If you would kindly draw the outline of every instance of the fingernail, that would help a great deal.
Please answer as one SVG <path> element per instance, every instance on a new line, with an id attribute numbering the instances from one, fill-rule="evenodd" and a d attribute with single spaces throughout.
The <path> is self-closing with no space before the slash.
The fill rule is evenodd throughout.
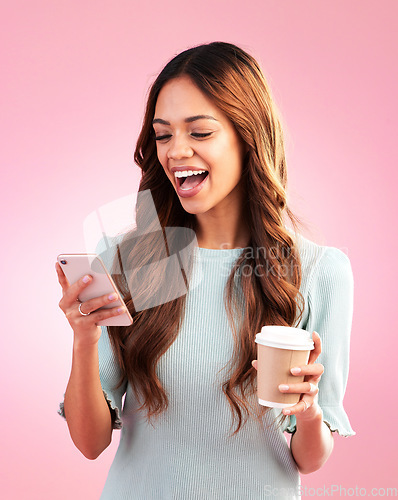
<path id="1" fill-rule="evenodd" d="M 289 409 L 284 409 L 283 412 L 286 416 L 287 415 L 291 414 L 291 410 Z"/>
<path id="2" fill-rule="evenodd" d="M 86 275 L 87 276 L 84 276 L 82 281 L 85 283 L 88 283 L 90 280 L 90 276 Z"/>
<path id="3" fill-rule="evenodd" d="M 125 308 L 123 307 L 121 307 L 117 309 L 117 312 L 120 313 L 125 312 Z"/>
<path id="4" fill-rule="evenodd" d="M 299 374 L 301 372 L 301 368 L 297 367 L 295 367 L 291 369 L 291 373 L 295 375 Z"/>
<path id="5" fill-rule="evenodd" d="M 117 298 L 117 294 L 115 293 L 113 293 L 109 295 L 108 298 L 111 302 L 112 301 L 116 299 Z"/>
<path id="6" fill-rule="evenodd" d="M 279 389 L 283 391 L 289 390 L 289 385 L 281 384 L 280 386 L 279 384 Z"/>

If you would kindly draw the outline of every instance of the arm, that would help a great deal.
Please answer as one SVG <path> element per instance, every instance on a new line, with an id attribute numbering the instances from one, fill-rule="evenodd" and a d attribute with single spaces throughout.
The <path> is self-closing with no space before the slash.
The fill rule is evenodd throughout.
<path id="1" fill-rule="evenodd" d="M 292 409 L 293 423 L 296 419 L 296 430 L 291 439 L 291 452 L 301 472 L 308 473 L 319 469 L 331 454 L 333 447 L 333 435 L 331 430 L 336 430 L 344 436 L 355 434 L 352 430 L 342 404 L 348 375 L 350 334 L 353 310 L 353 278 L 350 262 L 346 255 L 336 248 L 327 247 L 311 278 L 308 297 L 309 315 L 306 326 L 307 330 L 320 332 L 322 336 L 322 349 L 318 333 L 313 335 L 315 347 L 310 356 L 309 363 L 298 375 L 305 375 L 304 383 L 299 388 L 303 393 L 300 404 Z M 323 375 L 323 363 L 326 368 Z M 315 363 L 319 355 L 319 363 Z M 319 404 L 318 401 L 318 386 L 319 388 Z"/>
<path id="2" fill-rule="evenodd" d="M 91 313 L 86 316 L 81 315 L 77 298 L 83 289 L 89 284 L 90 280 L 85 283 L 82 279 L 70 286 L 61 268 L 57 262 L 56 267 L 59 281 L 63 290 L 63 296 L 59 304 L 66 316 L 74 332 L 74 340 L 72 366 L 71 374 L 65 395 L 64 412 L 72 439 L 77 448 L 89 459 L 96 459 L 110 443 L 112 434 L 112 421 L 111 412 L 102 389 L 99 370 L 98 346 L 101 336 L 101 329 L 96 323 L 103 319 L 123 313 L 124 308 L 114 308 L 97 311 L 98 308 L 115 300 L 118 297 L 104 296 L 92 299 L 84 303 L 84 313 Z"/>
<path id="3" fill-rule="evenodd" d="M 96 459 L 110 444 L 112 435 L 112 423 L 110 410 L 104 396 L 100 382 L 97 344 L 87 345 L 81 345 L 75 341 L 73 349 L 72 369 L 65 395 L 64 410 L 71 438 L 76 446 L 87 459 Z"/>
<path id="4" fill-rule="evenodd" d="M 327 461 L 333 449 L 334 442 L 332 433 L 323 420 L 323 415 L 322 411 L 318 405 L 313 405 L 314 410 L 307 420 L 297 418 L 297 429 L 292 437 L 290 446 L 293 457 L 301 473 L 305 474 L 313 472 L 321 468 L 323 464 Z"/>
<path id="5" fill-rule="evenodd" d="M 330 430 L 323 420 L 323 412 L 317 402 L 318 384 L 324 370 L 323 366 L 314 362 L 321 352 L 321 341 L 319 335 L 315 332 L 313 333 L 314 349 L 310 355 L 308 365 L 291 369 L 294 375 L 305 375 L 304 382 L 299 384 L 291 384 L 287 390 L 285 385 L 280 386 L 280 390 L 285 393 L 294 392 L 303 394 L 301 399 L 298 404 L 282 412 L 286 415 L 296 415 L 296 432 L 293 434 L 290 445 L 293 457 L 301 473 L 305 474 L 313 472 L 322 467 L 329 457 L 333 449 L 334 440 Z M 299 372 L 297 368 L 301 368 Z"/>

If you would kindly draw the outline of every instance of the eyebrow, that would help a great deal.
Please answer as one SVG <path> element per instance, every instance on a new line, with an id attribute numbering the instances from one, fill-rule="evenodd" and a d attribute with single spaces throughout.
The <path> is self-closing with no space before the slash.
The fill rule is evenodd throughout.
<path id="1" fill-rule="evenodd" d="M 209 115 L 194 115 L 196 116 L 192 116 L 185 119 L 185 123 L 191 123 L 197 120 L 205 119 L 217 121 L 213 116 Z M 159 118 L 157 118 L 152 121 L 152 125 L 153 124 L 157 123 L 165 125 L 170 125 L 170 122 L 167 121 Z"/>

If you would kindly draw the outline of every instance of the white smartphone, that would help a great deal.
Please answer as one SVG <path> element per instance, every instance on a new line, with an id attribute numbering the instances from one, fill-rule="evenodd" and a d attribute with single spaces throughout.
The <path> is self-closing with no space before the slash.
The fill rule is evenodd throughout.
<path id="1" fill-rule="evenodd" d="M 119 306 L 126 306 L 111 276 L 107 270 L 100 256 L 93 254 L 61 254 L 56 258 L 64 272 L 64 273 L 70 284 L 73 284 L 87 274 L 93 277 L 92 281 L 79 295 L 79 300 L 83 302 L 96 297 L 116 292 L 118 295 L 118 300 L 112 302 L 100 308 L 101 309 L 111 308 Z M 126 307 L 126 312 L 98 322 L 97 324 L 103 326 L 129 326 L 134 322 Z"/>

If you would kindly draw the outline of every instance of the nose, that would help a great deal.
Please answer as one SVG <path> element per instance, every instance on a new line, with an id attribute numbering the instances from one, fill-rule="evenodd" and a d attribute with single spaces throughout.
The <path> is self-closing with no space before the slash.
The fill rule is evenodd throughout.
<path id="1" fill-rule="evenodd" d="M 184 136 L 176 136 L 171 137 L 173 138 L 169 142 L 168 159 L 176 160 L 180 160 L 185 158 L 189 158 L 193 156 L 193 151 L 187 140 Z"/>

